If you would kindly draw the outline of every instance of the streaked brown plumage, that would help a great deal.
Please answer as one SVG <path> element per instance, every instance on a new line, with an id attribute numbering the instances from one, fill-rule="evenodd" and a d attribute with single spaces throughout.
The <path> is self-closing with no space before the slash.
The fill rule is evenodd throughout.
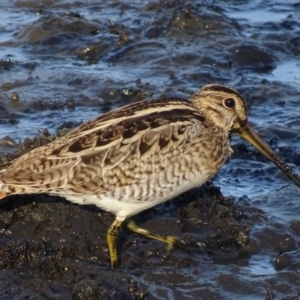
<path id="1" fill-rule="evenodd" d="M 81 204 L 93 204 L 116 215 L 116 220 L 108 230 L 108 242 L 112 267 L 118 262 L 115 242 L 119 227 L 125 219 L 146 209 L 168 200 L 190 189 L 201 185 L 215 175 L 232 152 L 229 137 L 231 133 L 238 133 L 249 141 L 271 160 L 295 183 L 300 187 L 300 180 L 282 160 L 278 158 L 272 150 L 256 136 L 247 122 L 247 115 L 243 99 L 236 90 L 220 85 L 207 85 L 194 94 L 190 101 L 178 98 L 168 98 L 134 103 L 109 112 L 80 126 L 65 136 L 56 140 L 50 144 L 36 149 L 20 157 L 0 175 L 0 190 L 3 196 L 15 194 L 45 193 L 64 197 L 68 200 Z M 132 221 L 127 224 L 131 230 L 162 241 L 172 246 L 176 241 L 174 237 L 157 235 L 139 228 Z"/>

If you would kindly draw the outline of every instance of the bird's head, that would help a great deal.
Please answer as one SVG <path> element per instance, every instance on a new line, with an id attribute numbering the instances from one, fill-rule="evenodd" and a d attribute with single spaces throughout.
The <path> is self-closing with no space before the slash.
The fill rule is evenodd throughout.
<path id="1" fill-rule="evenodd" d="M 247 110 L 242 96 L 235 90 L 226 86 L 215 84 L 205 86 L 196 92 L 191 98 L 191 102 L 204 117 L 210 127 L 215 127 L 224 131 L 224 133 L 229 135 L 233 133 L 239 134 L 243 138 L 252 144 L 256 148 L 266 157 L 270 160 L 295 184 L 300 187 L 300 179 L 284 161 L 256 134 L 248 122 L 247 115 Z"/>

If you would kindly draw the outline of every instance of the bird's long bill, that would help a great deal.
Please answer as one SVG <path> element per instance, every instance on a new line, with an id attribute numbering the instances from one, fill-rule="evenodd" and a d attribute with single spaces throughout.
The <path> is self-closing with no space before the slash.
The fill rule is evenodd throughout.
<path id="1" fill-rule="evenodd" d="M 243 138 L 249 142 L 256 148 L 266 157 L 274 163 L 291 181 L 299 187 L 300 187 L 300 179 L 297 174 L 295 174 L 291 168 L 278 156 L 276 154 L 261 138 L 257 135 L 249 124 L 248 123 L 245 127 L 241 128 L 238 132 L 241 136 Z"/>

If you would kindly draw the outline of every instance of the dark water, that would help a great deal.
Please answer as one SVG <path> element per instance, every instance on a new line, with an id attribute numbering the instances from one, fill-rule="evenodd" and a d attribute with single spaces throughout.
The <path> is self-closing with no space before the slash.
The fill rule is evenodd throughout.
<path id="1" fill-rule="evenodd" d="M 2 156 L 20 148 L 19 141 L 39 135 L 46 127 L 53 136 L 60 129 L 73 127 L 106 111 L 129 102 L 171 95 L 188 97 L 206 83 L 221 83 L 235 87 L 245 96 L 250 121 L 259 134 L 291 165 L 297 170 L 300 164 L 300 91 L 300 1 L 291 1 L 137 1 L 2 1 L 0 7 L 0 124 Z M 0 207 L 0 299 L 261 299 L 297 299 L 300 285 L 300 263 L 299 190 L 290 184 L 276 168 L 238 138 L 233 138 L 235 154 L 213 181 L 214 186 L 220 187 L 222 194 L 235 198 L 222 198 L 216 189 L 211 187 L 203 191 L 194 191 L 170 203 L 151 210 L 136 218 L 144 227 L 179 236 L 187 240 L 206 240 L 210 251 L 176 249 L 168 254 L 165 245 L 138 237 L 125 231 L 120 238 L 121 265 L 115 272 L 110 271 L 105 238 L 106 231 L 114 217 L 93 207 L 81 208 L 57 198 L 24 196 L 14 197 L 4 201 Z"/>

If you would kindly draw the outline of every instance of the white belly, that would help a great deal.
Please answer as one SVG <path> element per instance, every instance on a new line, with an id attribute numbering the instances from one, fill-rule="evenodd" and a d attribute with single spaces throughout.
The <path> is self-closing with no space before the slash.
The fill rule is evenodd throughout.
<path id="1" fill-rule="evenodd" d="M 93 204 L 102 209 L 115 214 L 118 220 L 123 220 L 142 211 L 171 199 L 191 189 L 201 185 L 207 181 L 210 177 L 208 174 L 205 176 L 195 176 L 195 174 L 190 174 L 192 175 L 181 181 L 179 185 L 173 182 L 166 182 L 162 185 L 158 183 L 160 178 L 157 176 L 152 175 L 153 185 L 150 184 L 150 189 L 141 189 L 143 182 L 142 182 L 137 186 L 133 185 L 117 188 L 113 192 L 97 195 L 62 195 L 68 200 L 80 204 Z"/>

